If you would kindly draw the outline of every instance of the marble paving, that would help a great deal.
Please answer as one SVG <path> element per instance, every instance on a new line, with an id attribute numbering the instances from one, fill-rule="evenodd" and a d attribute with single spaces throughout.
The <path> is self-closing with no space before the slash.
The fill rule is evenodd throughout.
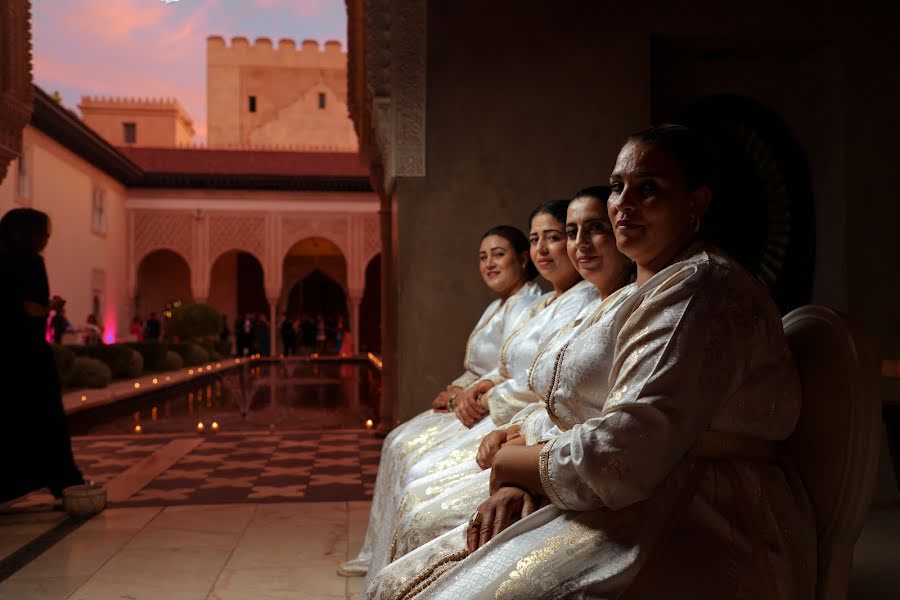
<path id="1" fill-rule="evenodd" d="M 361 579 L 337 577 L 335 570 L 340 563 L 355 555 L 361 545 L 368 518 L 369 502 L 338 502 L 197 505 L 111 508 L 95 517 L 0 584 L 0 600 L 136 600 L 165 598 L 169 600 L 294 599 L 346 600 L 359 598 Z M 17 523 L 3 524 L 13 515 L 0 515 L 0 535 L 4 528 L 23 531 L 23 537 L 47 527 L 47 513 L 24 513 L 28 518 Z"/>
<path id="2" fill-rule="evenodd" d="M 107 486 L 111 506 L 148 506 L 198 504 L 293 502 L 300 501 L 357 501 L 370 499 L 376 475 L 382 440 L 366 430 L 328 430 L 304 432 L 251 433 L 197 436 L 90 436 L 73 438 L 73 448 L 77 462 L 87 477 Z M 46 492 L 36 492 L 14 503 L 0 506 L 0 513 L 27 510 L 46 510 L 52 506 L 53 498 Z"/>

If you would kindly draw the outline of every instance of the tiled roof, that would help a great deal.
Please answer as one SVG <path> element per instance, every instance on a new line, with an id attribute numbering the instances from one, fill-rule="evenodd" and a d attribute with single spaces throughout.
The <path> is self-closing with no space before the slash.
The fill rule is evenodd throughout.
<path id="1" fill-rule="evenodd" d="M 285 176 L 304 177 L 308 176 L 329 177 L 368 177 L 368 171 L 357 154 L 332 152 L 304 152 L 251 150 L 176 148 L 116 147 L 120 152 L 140 167 L 146 173 L 185 174 L 213 174 L 225 176 L 244 175 Z"/>

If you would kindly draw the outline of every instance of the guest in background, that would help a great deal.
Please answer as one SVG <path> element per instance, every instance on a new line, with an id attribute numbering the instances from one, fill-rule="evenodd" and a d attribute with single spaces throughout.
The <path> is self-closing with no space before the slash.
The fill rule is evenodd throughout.
<path id="1" fill-rule="evenodd" d="M 254 343 L 254 313 L 247 313 L 243 319 L 236 324 L 235 332 L 238 348 L 238 355 L 243 356 L 247 356 L 253 353 Z"/>
<path id="2" fill-rule="evenodd" d="M 315 345 L 316 351 L 320 353 L 324 352 L 327 339 L 326 328 L 324 317 L 321 315 L 316 316 L 315 331 Z"/>
<path id="3" fill-rule="evenodd" d="M 66 312 L 64 306 L 64 301 L 62 301 L 55 313 L 50 322 L 50 326 L 52 333 L 52 339 L 54 344 L 62 344 L 63 340 L 64 334 L 70 330 L 71 325 L 66 316 Z"/>
<path id="4" fill-rule="evenodd" d="M 45 266 L 41 254 L 50 237 L 50 220 L 45 213 L 31 209 L 12 209 L 0 219 L 0 315 L 0 329 L 4 336 L 4 344 L 0 345 L 0 378 L 4 383 L 3 417 L 0 421 L 0 501 L 9 500 L 48 486 L 55 497 L 61 497 L 63 488 L 85 482 L 75 463 L 61 397 L 61 383 L 52 350 L 45 337 L 47 317 L 50 311 L 49 285 Z"/>
<path id="5" fill-rule="evenodd" d="M 316 323 L 307 315 L 303 315 L 299 325 L 300 333 L 301 352 L 308 354 L 312 352 L 314 348 L 316 340 Z"/>
<path id="6" fill-rule="evenodd" d="M 90 314 L 87 318 L 83 331 L 83 341 L 84 345 L 97 345 L 102 343 L 102 338 L 103 330 L 94 314 Z"/>
<path id="7" fill-rule="evenodd" d="M 270 356 L 271 352 L 271 342 L 269 324 L 265 314 L 261 313 L 256 320 L 254 327 L 254 333 L 257 344 L 256 343 L 257 352 L 264 356 Z"/>
<path id="8" fill-rule="evenodd" d="M 139 316 L 136 315 L 132 320 L 129 330 L 129 334 L 132 341 L 140 342 L 143 341 L 143 325 Z"/>
<path id="9" fill-rule="evenodd" d="M 151 312 L 147 320 L 144 325 L 144 331 L 143 338 L 149 341 L 156 341 L 160 339 L 161 333 L 161 324 L 157 317 L 155 312 Z"/>
<path id="10" fill-rule="evenodd" d="M 281 336 L 285 356 L 297 355 L 297 332 L 293 321 L 289 318 L 285 317 L 281 325 Z"/>

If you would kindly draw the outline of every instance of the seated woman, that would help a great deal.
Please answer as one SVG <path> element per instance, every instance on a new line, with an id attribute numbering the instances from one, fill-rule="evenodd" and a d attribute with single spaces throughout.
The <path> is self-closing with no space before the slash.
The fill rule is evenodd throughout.
<path id="1" fill-rule="evenodd" d="M 619 249 L 637 263 L 637 289 L 604 318 L 574 336 L 555 357 L 556 372 L 548 393 L 547 412 L 560 434 L 545 444 L 501 447 L 493 459 L 489 498 L 481 504 L 468 523 L 415 550 L 390 567 L 391 577 L 379 575 L 367 598 L 704 598 L 812 599 L 816 572 L 814 522 L 802 485 L 776 461 L 775 442 L 789 436 L 799 415 L 800 389 L 778 313 L 766 290 L 737 264 L 698 238 L 699 222 L 711 199 L 712 161 L 703 143 L 683 126 L 661 126 L 633 134 L 619 154 L 612 176 L 608 208 Z M 551 503 L 532 513 L 543 497 Z"/>
<path id="2" fill-rule="evenodd" d="M 584 308 L 597 298 L 597 290 L 589 283 L 583 281 L 566 254 L 565 217 L 569 200 L 557 200 L 537 207 L 530 216 L 530 231 L 531 257 L 541 275 L 554 287 L 517 324 L 507 336 L 501 348 L 498 368 L 479 381 L 491 381 L 490 391 L 479 397 L 470 392 L 482 385 L 476 383 L 466 391 L 469 412 L 460 416 L 460 421 L 449 429 L 453 434 L 443 441 L 399 466 L 395 466 L 398 499 L 406 484 L 428 474 L 445 472 L 460 464 L 472 463 L 482 437 L 498 425 L 503 425 L 522 408 L 538 399 L 526 389 L 528 372 L 543 341 L 574 320 Z M 392 516 L 382 516 L 383 532 L 376 540 L 370 570 L 371 575 L 393 558 L 396 525 L 405 510 L 401 501 L 401 511 L 392 511 Z M 483 418 L 489 410 L 490 418 Z"/>
<path id="3" fill-rule="evenodd" d="M 487 308 L 470 335 L 466 346 L 464 364 L 466 370 L 434 398 L 433 408 L 394 429 L 387 437 L 383 445 L 368 526 L 363 546 L 356 558 L 341 565 L 337 573 L 346 576 L 362 576 L 368 569 L 376 537 L 382 529 L 382 517 L 396 506 L 395 495 L 399 488 L 394 482 L 395 466 L 406 457 L 412 458 L 438 441 L 444 429 L 457 424 L 455 416 L 447 412 L 447 404 L 467 387 L 497 367 L 500 347 L 504 338 L 504 332 L 509 332 L 522 315 L 539 300 L 542 290 L 532 281 L 538 273 L 529 258 L 529 243 L 527 237 L 516 227 L 501 225 L 488 230 L 482 237 L 479 251 L 480 271 L 483 281 L 498 297 Z"/>
<path id="4" fill-rule="evenodd" d="M 489 472 L 481 469 L 489 467 L 493 453 L 504 443 L 522 443 L 526 438 L 518 435 L 521 423 L 533 409 L 543 411 L 549 380 L 547 371 L 530 368 L 546 355 L 553 357 L 583 322 L 593 322 L 627 296 L 628 289 L 621 289 L 633 278 L 633 262 L 617 250 L 606 208 L 609 189 L 598 186 L 579 191 L 568 206 L 566 230 L 576 229 L 581 235 L 569 235 L 567 245 L 568 258 L 588 285 L 597 291 L 598 298 L 585 308 L 574 320 L 552 337 L 544 336 L 540 352 L 529 352 L 528 368 L 522 370 L 519 379 L 510 380 L 488 391 L 489 404 L 496 401 L 495 394 L 517 398 L 515 402 L 505 401 L 504 405 L 527 407 L 512 419 L 510 425 L 487 434 L 483 439 L 477 458 L 414 481 L 404 491 L 390 560 L 398 558 L 466 521 L 473 511 L 488 494 Z M 535 436 L 537 432 L 531 427 L 528 434 Z M 499 411 L 491 410 L 492 417 Z"/>

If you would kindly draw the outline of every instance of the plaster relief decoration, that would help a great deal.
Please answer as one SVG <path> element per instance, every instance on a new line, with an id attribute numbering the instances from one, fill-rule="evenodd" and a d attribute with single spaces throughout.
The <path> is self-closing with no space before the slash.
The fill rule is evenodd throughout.
<path id="1" fill-rule="evenodd" d="M 188 264 L 192 263 L 191 259 L 193 255 L 192 223 L 193 217 L 191 213 L 184 211 L 174 212 L 148 211 L 136 211 L 135 216 L 133 241 L 135 264 L 139 264 L 141 259 L 154 250 L 163 249 L 170 249 L 180 254 Z"/>
<path id="2" fill-rule="evenodd" d="M 265 265 L 265 217 L 249 215 L 210 215 L 208 224 L 209 230 L 209 258 L 211 264 L 223 254 L 231 250 L 238 250 L 247 252 L 254 255 L 261 265 Z"/>
<path id="3" fill-rule="evenodd" d="M 297 218 L 284 217 L 282 221 L 282 247 L 279 252 L 279 256 L 283 257 L 296 242 L 310 237 L 321 237 L 331 241 L 340 248 L 348 263 L 352 262 L 355 257 L 350 256 L 348 238 L 348 219 L 344 217 L 331 217 L 323 215 Z"/>
<path id="4" fill-rule="evenodd" d="M 380 222 L 378 215 L 371 215 L 365 217 L 362 223 L 363 235 L 363 256 L 366 266 L 370 260 L 381 251 Z"/>
<path id="5" fill-rule="evenodd" d="M 31 118 L 33 98 L 31 56 L 30 2 L 26 0 L 1 0 L 0 5 L 0 182 L 4 179 L 10 162 L 20 155 L 22 147 L 22 131 Z"/>

